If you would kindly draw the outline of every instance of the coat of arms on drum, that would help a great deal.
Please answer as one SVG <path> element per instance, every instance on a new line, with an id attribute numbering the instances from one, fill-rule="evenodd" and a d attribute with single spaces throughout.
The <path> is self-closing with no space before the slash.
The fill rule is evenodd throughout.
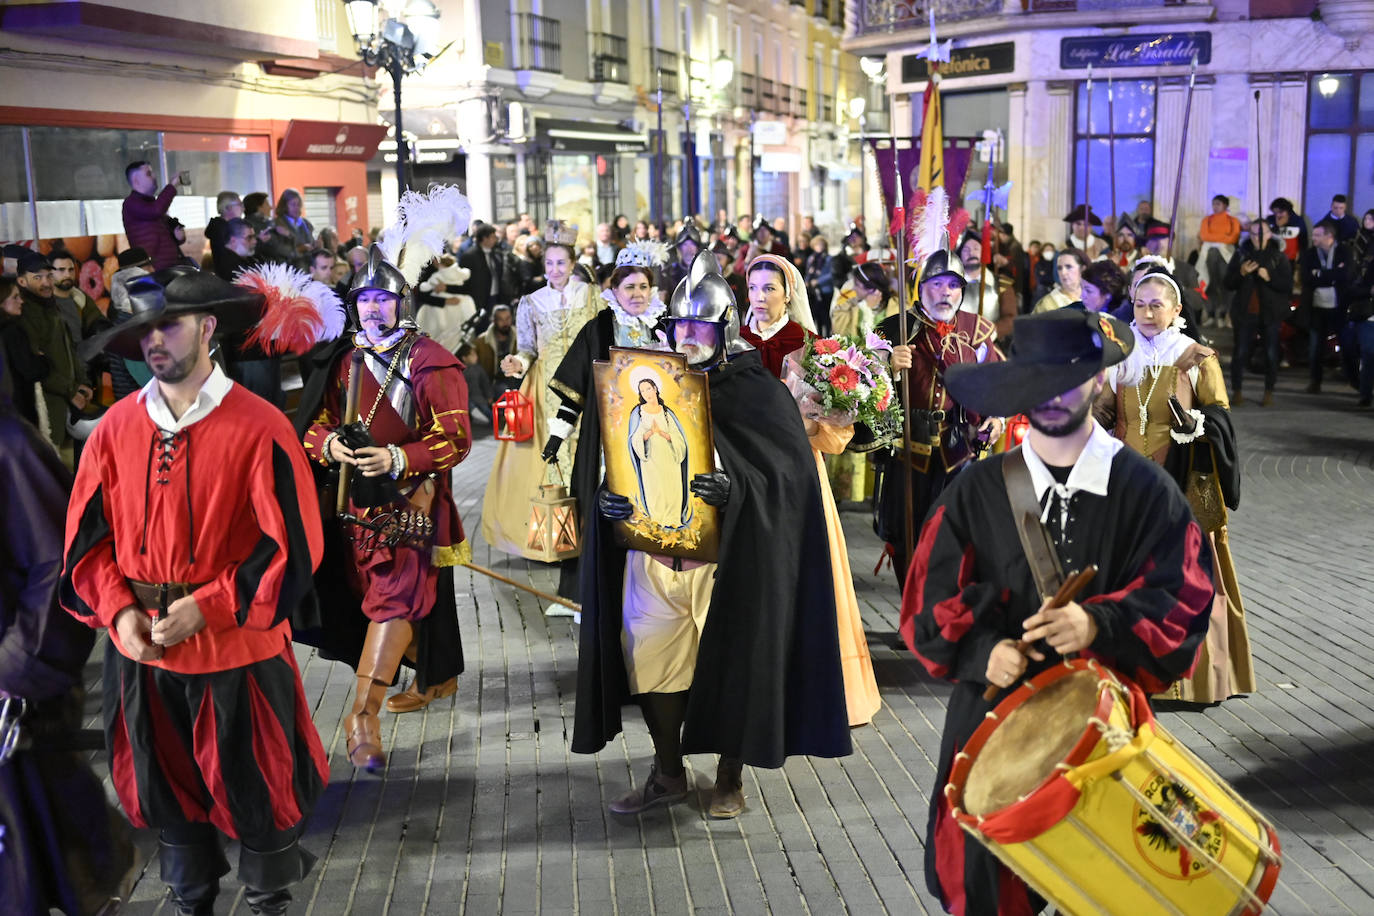
<path id="1" fill-rule="evenodd" d="M 1176 781 L 1156 772 L 1141 788 L 1141 794 L 1152 804 L 1152 811 L 1135 805 L 1136 845 L 1142 857 L 1161 874 L 1167 877 L 1186 880 L 1201 877 L 1214 869 L 1224 854 L 1226 839 L 1218 813 L 1205 807 L 1193 793 Z"/>

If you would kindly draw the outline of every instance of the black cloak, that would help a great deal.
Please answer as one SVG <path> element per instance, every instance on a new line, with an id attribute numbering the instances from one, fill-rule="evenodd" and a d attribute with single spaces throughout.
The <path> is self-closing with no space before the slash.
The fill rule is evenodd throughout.
<path id="1" fill-rule="evenodd" d="M 831 566 L 819 480 L 799 412 L 788 393 L 751 350 L 711 370 L 708 376 L 715 449 L 731 482 L 729 501 L 722 511 L 720 558 L 688 703 L 683 740 L 684 753 L 718 753 L 754 766 L 779 767 L 789 755 L 837 757 L 852 753 L 839 652 Z M 621 615 L 626 549 L 615 544 L 611 524 L 597 514 L 584 533 L 581 627 L 573 752 L 594 754 L 622 729 L 621 706 L 631 701 L 621 642 Z"/>

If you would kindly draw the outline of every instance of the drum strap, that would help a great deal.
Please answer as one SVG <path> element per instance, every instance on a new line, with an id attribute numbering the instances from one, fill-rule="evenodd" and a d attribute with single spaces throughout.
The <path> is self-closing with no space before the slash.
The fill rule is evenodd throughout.
<path id="1" fill-rule="evenodd" d="M 1051 535 L 1040 519 L 1040 507 L 1030 473 L 1022 452 L 1022 445 L 1007 452 L 1002 464 L 1003 476 L 1017 533 L 1037 587 L 1042 597 L 1046 599 L 1057 593 L 1065 578 Z"/>

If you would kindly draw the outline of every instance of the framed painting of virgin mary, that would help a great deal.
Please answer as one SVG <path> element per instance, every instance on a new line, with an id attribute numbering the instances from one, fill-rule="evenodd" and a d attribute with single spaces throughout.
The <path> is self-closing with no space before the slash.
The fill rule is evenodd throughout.
<path id="1" fill-rule="evenodd" d="M 719 538 L 719 512 L 695 496 L 687 486 L 695 475 L 715 470 L 706 374 L 688 368 L 685 358 L 673 352 L 611 348 L 608 360 L 594 363 L 607 489 L 629 499 L 635 511 L 630 519 L 614 523 L 618 541 L 633 549 L 709 562 L 716 560 Z"/>

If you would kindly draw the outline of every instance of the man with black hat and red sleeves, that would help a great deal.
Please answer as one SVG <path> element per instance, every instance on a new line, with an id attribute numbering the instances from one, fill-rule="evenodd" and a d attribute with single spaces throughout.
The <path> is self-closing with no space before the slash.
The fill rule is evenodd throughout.
<path id="1" fill-rule="evenodd" d="M 319 515 L 308 461 L 286 417 L 224 375 L 209 356 L 212 336 L 249 326 L 261 310 L 262 298 L 238 289 L 207 272 L 189 270 L 131 281 L 132 317 L 91 340 L 126 359 L 143 358 L 154 377 L 140 392 L 113 405 L 87 442 L 69 505 L 61 602 L 79 621 L 108 631 L 103 682 L 106 737 L 113 785 L 132 824 L 158 829 L 161 872 L 180 914 L 211 913 L 227 864 L 221 835 L 240 840 L 239 874 L 250 910 L 260 914 L 284 914 L 291 900 L 289 888 L 307 874 L 315 859 L 297 844 L 302 827 L 329 776 L 326 757 L 310 715 L 291 645 L 293 625 L 318 619 L 311 576 L 323 552 Z"/>
<path id="2" fill-rule="evenodd" d="M 1064 309 L 1015 319 L 1012 351 L 1006 362 L 953 366 L 945 376 L 954 399 L 978 414 L 1027 415 L 1032 429 L 1022 446 L 975 464 L 950 482 L 924 524 L 903 595 L 900 632 L 932 676 L 953 681 L 939 757 L 925 849 L 927 886 L 948 912 L 968 916 L 1039 912 L 1045 904 L 956 823 L 944 791 L 955 758 L 987 715 L 1022 678 L 1040 673 L 1074 651 L 1108 666 L 1153 693 L 1189 672 L 1207 628 L 1212 597 L 1213 554 L 1181 491 L 1163 469 L 1115 439 L 1092 418 L 1091 408 L 1109 367 L 1124 360 L 1135 343 L 1129 327 L 1106 314 Z M 1040 513 L 1059 568 L 1070 574 L 1094 564 L 1098 572 L 1073 601 L 1049 608 L 1018 536 L 1012 505 L 1030 504 L 1030 518 Z"/>
<path id="3" fill-rule="evenodd" d="M 1000 418 L 979 415 L 954 402 L 944 385 L 944 373 L 953 364 L 998 361 L 1003 357 L 995 347 L 996 327 L 977 313 L 960 310 L 967 281 L 960 260 L 945 247 L 928 256 L 917 277 L 918 307 L 907 312 L 908 341 L 900 341 L 900 316 L 895 314 L 878 324 L 877 333 L 893 343 L 892 369 L 901 375 L 897 393 L 910 417 L 911 442 L 895 444 L 889 455 L 877 494 L 876 532 L 887 544 L 900 588 L 905 579 L 910 546 L 905 543 L 905 514 L 908 502 L 917 527 L 951 475 L 972 459 L 981 444 L 999 439 L 1004 425 Z M 900 476 L 907 473 L 910 485 L 904 486 Z"/>

